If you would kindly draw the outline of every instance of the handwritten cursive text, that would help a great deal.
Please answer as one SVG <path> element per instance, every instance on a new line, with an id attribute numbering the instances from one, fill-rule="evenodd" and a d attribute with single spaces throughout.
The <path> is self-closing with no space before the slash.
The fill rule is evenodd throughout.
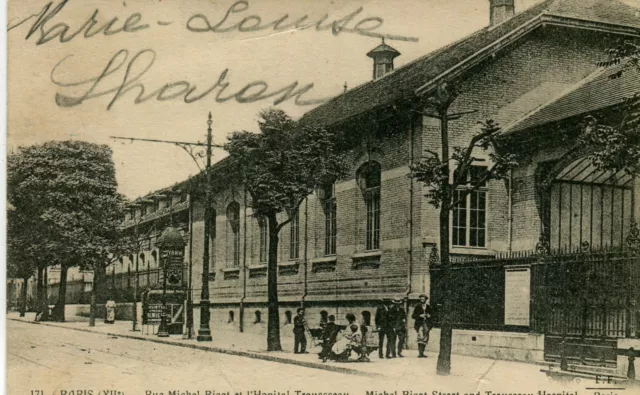
<path id="1" fill-rule="evenodd" d="M 200 13 L 191 16 L 187 22 L 187 29 L 192 32 L 200 33 L 205 32 L 224 33 L 236 30 L 240 32 L 252 32 L 270 29 L 277 32 L 288 30 L 303 30 L 315 26 L 316 31 L 325 31 L 331 29 L 332 33 L 336 36 L 343 32 L 357 34 L 370 37 L 417 42 L 417 38 L 373 32 L 382 26 L 384 20 L 379 17 L 370 17 L 361 19 L 352 27 L 347 27 L 363 10 L 362 6 L 345 16 L 327 23 L 330 14 L 326 14 L 318 20 L 309 22 L 308 14 L 303 16 L 293 22 L 286 24 L 290 14 L 284 15 L 273 21 L 264 23 L 259 15 L 250 15 L 245 17 L 240 21 L 234 24 L 229 21 L 233 14 L 239 14 L 249 10 L 249 3 L 245 0 L 238 0 L 230 6 L 221 21 L 212 26 L 205 14 Z"/>
<path id="2" fill-rule="evenodd" d="M 311 90 L 315 84 L 309 83 L 298 89 L 298 81 L 276 90 L 269 91 L 269 85 L 264 81 L 256 81 L 248 83 L 244 87 L 233 93 L 227 91 L 230 84 L 227 80 L 229 69 L 225 69 L 218 77 L 217 81 L 207 88 L 201 91 L 197 91 L 197 86 L 186 80 L 167 83 L 152 91 L 147 92 L 147 88 L 140 80 L 152 67 L 156 58 L 155 50 L 147 49 L 139 51 L 129 58 L 129 50 L 123 49 L 113 55 L 99 75 L 88 79 L 70 82 L 63 82 L 56 78 L 57 71 L 66 61 L 69 57 L 62 59 L 53 69 L 51 73 L 51 81 L 60 88 L 85 89 L 83 94 L 74 96 L 57 92 L 55 98 L 56 104 L 61 107 L 71 107 L 79 105 L 88 100 L 108 95 L 112 98 L 105 109 L 110 110 L 114 104 L 129 92 L 133 90 L 135 104 L 142 103 L 154 98 L 158 101 L 167 101 L 181 98 L 185 103 L 192 103 L 214 93 L 216 102 L 223 103 L 233 99 L 239 103 L 250 103 L 271 98 L 275 98 L 272 104 L 277 105 L 293 98 L 296 105 L 310 105 L 322 103 L 327 99 L 302 100 L 302 96 Z M 110 86 L 104 79 L 120 71 L 124 71 L 119 83 L 115 86 Z"/>
<path id="3" fill-rule="evenodd" d="M 52 9 L 53 2 L 47 3 L 38 14 L 31 15 L 20 22 L 9 27 L 9 31 L 32 18 L 37 18 L 26 35 L 25 40 L 30 39 L 37 31 L 39 34 L 36 40 L 36 45 L 41 45 L 58 38 L 61 43 L 65 43 L 70 41 L 83 32 L 85 38 L 93 37 L 101 32 L 106 36 L 110 36 L 121 32 L 130 33 L 149 28 L 149 24 L 140 24 L 143 16 L 139 13 L 134 13 L 130 14 L 120 27 L 116 27 L 118 21 L 118 17 L 113 17 L 101 26 L 95 27 L 98 23 L 97 18 L 100 10 L 96 9 L 90 17 L 74 32 L 69 33 L 71 28 L 66 22 L 61 22 L 49 27 L 45 25 L 61 12 L 69 0 L 63 0 Z"/>

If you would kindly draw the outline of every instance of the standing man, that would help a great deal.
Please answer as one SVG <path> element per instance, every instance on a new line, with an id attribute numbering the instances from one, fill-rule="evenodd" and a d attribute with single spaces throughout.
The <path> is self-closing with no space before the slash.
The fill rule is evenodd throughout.
<path id="1" fill-rule="evenodd" d="M 383 298 L 381 303 L 376 310 L 375 321 L 378 332 L 379 340 L 379 358 L 382 359 L 383 355 L 384 338 L 386 337 L 387 341 L 386 350 L 386 358 L 396 358 L 395 341 L 395 334 L 393 326 L 393 321 L 392 302 L 390 298 Z"/>
<path id="2" fill-rule="evenodd" d="M 424 293 L 419 296 L 419 303 L 415 308 L 413 312 L 412 317 L 415 321 L 414 327 L 417 334 L 417 340 L 419 351 L 418 358 L 424 358 L 428 357 L 424 353 L 429 339 L 429 335 L 432 325 L 432 318 L 431 320 L 432 311 L 431 307 L 427 302 L 428 298 Z"/>
<path id="3" fill-rule="evenodd" d="M 396 338 L 397 338 L 397 357 L 403 357 L 402 352 L 404 348 L 406 343 L 407 326 L 406 314 L 402 304 L 404 304 L 402 299 L 394 299 L 393 302 L 394 306 L 392 312 L 393 310 L 393 326 Z"/>
<path id="4" fill-rule="evenodd" d="M 297 309 L 297 314 L 294 320 L 294 325 L 293 329 L 294 337 L 294 354 L 307 353 L 306 350 L 305 322 L 304 313 L 304 308 L 301 307 Z"/>

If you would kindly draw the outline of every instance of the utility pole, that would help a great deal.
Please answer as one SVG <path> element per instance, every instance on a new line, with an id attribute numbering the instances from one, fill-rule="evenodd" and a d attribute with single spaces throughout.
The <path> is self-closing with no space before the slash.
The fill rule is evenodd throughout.
<path id="1" fill-rule="evenodd" d="M 223 146 L 212 143 L 212 116 L 210 111 L 207 122 L 207 138 L 205 143 L 199 142 L 192 142 L 126 137 L 110 136 L 112 139 L 123 140 L 160 143 L 173 144 L 185 150 L 191 157 L 202 172 L 198 159 L 206 155 L 206 166 L 204 170 L 206 179 L 205 192 L 204 241 L 202 281 L 202 288 L 200 306 L 200 325 L 197 338 L 198 341 L 212 341 L 210 326 L 209 273 L 209 253 L 210 247 L 211 211 L 211 168 L 212 148 L 223 148 Z M 200 149 L 205 148 L 204 154 Z M 189 284 L 189 290 L 193 286 Z M 190 291 L 187 296 L 189 298 Z M 190 327 L 187 331 L 191 331 Z"/>

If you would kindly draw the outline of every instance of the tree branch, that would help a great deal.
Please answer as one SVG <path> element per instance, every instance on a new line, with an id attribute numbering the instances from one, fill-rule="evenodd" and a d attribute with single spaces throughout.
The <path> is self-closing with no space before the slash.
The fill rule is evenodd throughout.
<path id="1" fill-rule="evenodd" d="M 439 154 L 436 152 L 432 150 L 426 149 L 425 148 L 425 152 L 430 154 L 437 159 L 439 159 Z"/>
<path id="2" fill-rule="evenodd" d="M 306 196 L 301 198 L 300 198 L 295 207 L 291 212 L 291 213 L 287 219 L 281 223 L 276 226 L 276 232 L 279 232 L 286 225 L 291 222 L 294 216 L 299 212 L 299 208 L 302 203 L 306 198 Z"/>

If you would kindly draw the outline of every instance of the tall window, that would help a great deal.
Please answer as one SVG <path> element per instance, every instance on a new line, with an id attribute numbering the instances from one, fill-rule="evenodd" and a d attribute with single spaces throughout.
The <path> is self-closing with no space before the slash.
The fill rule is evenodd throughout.
<path id="1" fill-rule="evenodd" d="M 381 170 L 380 165 L 374 161 L 363 164 L 359 170 L 357 177 L 364 191 L 366 210 L 366 241 L 365 239 L 366 250 L 376 250 L 380 248 L 380 198 Z"/>
<path id="2" fill-rule="evenodd" d="M 290 260 L 298 259 L 299 255 L 299 212 L 296 213 L 289 223 L 290 227 L 289 253 Z"/>
<path id="3" fill-rule="evenodd" d="M 259 232 L 259 263 L 267 263 L 268 259 L 268 255 L 269 237 L 267 222 L 265 218 L 262 217 L 258 218 Z"/>
<path id="4" fill-rule="evenodd" d="M 478 189 L 465 195 L 464 186 L 455 191 L 454 198 L 457 203 L 453 209 L 452 228 L 452 245 L 464 247 L 486 247 L 486 184 L 482 184 Z M 468 180 L 470 184 L 476 184 L 485 174 L 487 170 L 485 166 L 473 166 L 470 168 Z"/>
<path id="5" fill-rule="evenodd" d="M 229 252 L 231 255 L 231 261 L 233 266 L 240 266 L 240 232 L 239 234 L 240 226 L 240 208 L 238 202 L 231 202 L 227 208 L 227 212 L 228 224 L 230 232 L 227 233 L 229 242 L 228 247 Z"/>
<path id="6" fill-rule="evenodd" d="M 209 235 L 212 240 L 216 238 L 216 229 L 217 213 L 215 208 L 211 207 L 209 213 L 209 227 L 210 225 L 209 231 Z"/>
<path id="7" fill-rule="evenodd" d="M 336 199 L 334 195 L 334 186 L 332 185 L 324 189 L 324 202 L 325 224 L 325 255 L 336 255 L 337 226 L 336 216 L 337 214 L 337 208 Z"/>

